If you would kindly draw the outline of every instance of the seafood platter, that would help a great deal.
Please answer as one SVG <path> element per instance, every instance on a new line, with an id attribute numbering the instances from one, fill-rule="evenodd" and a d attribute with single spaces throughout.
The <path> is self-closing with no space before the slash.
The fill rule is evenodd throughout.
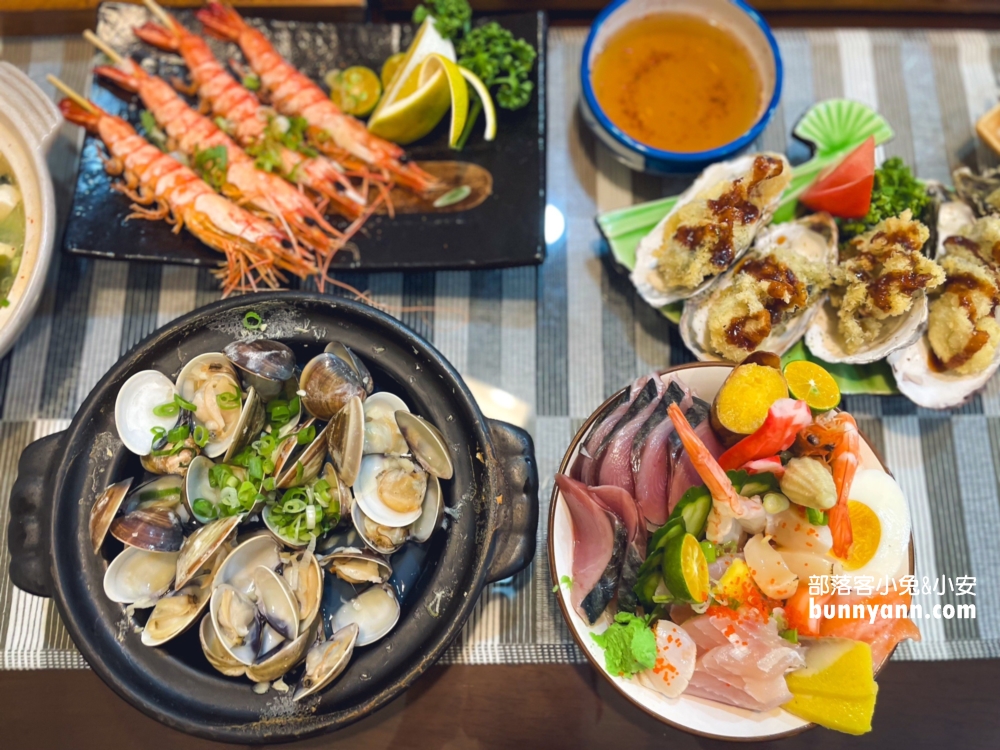
<path id="1" fill-rule="evenodd" d="M 395 696 L 435 660 L 462 626 L 484 583 L 508 576 L 531 562 L 537 519 L 537 481 L 530 437 L 516 427 L 484 419 L 455 372 L 428 344 L 390 317 L 363 305 L 297 292 L 221 301 L 154 334 L 112 369 L 81 409 L 70 429 L 27 447 L 12 496 L 11 577 L 23 589 L 55 598 L 74 640 L 95 670 L 126 699 L 165 723 L 201 736 L 240 742 L 291 739 L 342 726 L 363 716 Z"/>
<path id="2" fill-rule="evenodd" d="M 472 18 L 468 3 L 439 3 L 421 6 L 414 25 L 301 22 L 246 18 L 218 0 L 210 0 L 201 9 L 168 12 L 151 0 L 145 6 L 106 2 L 99 7 L 97 33 L 85 35 L 99 53 L 88 98 L 62 84 L 64 117 L 87 130 L 65 242 L 67 251 L 109 258 L 218 266 L 223 293 L 315 283 L 321 290 L 334 269 L 394 269 L 491 267 L 539 263 L 544 259 L 545 121 L 537 92 L 544 91 L 545 15 L 519 14 L 494 21 Z M 497 61 L 482 50 L 509 50 Z"/>
<path id="3" fill-rule="evenodd" d="M 740 364 L 696 363 L 641 377 L 600 406 L 575 436 L 556 475 L 549 522 L 550 564 L 558 600 L 576 641 L 594 667 L 630 701 L 664 722 L 706 737 L 760 741 L 790 735 L 816 724 L 853 735 L 870 731 L 879 687 L 874 679 L 900 641 L 921 636 L 908 611 L 911 597 L 903 578 L 914 573 L 909 508 L 902 491 L 847 412 L 836 408 L 840 395 L 833 378 L 815 363 L 798 361 L 784 367 L 775 353 L 755 352 Z"/>
<path id="4" fill-rule="evenodd" d="M 852 101 L 832 100 L 815 105 L 794 130 L 799 137 L 816 145 L 813 159 L 794 167 L 782 153 L 751 153 L 707 167 L 681 196 L 604 215 L 597 219 L 642 299 L 676 321 L 684 343 L 697 360 L 738 363 L 757 351 L 774 352 L 788 361 L 806 358 L 830 368 L 845 393 L 902 394 L 919 406 L 935 409 L 958 407 L 976 395 L 1000 367 L 1000 262 L 993 251 L 1000 234 L 1000 212 L 996 198 L 1000 175 L 994 170 L 977 176 L 964 167 L 953 175 L 954 188 L 918 180 L 898 156 L 875 168 L 875 146 L 893 135 L 886 122 L 870 109 Z"/>

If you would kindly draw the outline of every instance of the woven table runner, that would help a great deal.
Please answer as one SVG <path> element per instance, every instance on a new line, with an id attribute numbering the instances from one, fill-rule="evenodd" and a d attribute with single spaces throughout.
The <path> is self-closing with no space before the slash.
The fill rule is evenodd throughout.
<path id="1" fill-rule="evenodd" d="M 463 632 L 444 657 L 449 664 L 583 662 L 552 596 L 547 557 L 547 516 L 553 475 L 574 432 L 604 398 L 643 372 L 691 360 L 674 328 L 638 298 L 626 278 L 611 266 L 594 222 L 595 213 L 679 192 L 685 181 L 630 173 L 581 128 L 577 111 L 579 63 L 586 30 L 554 28 L 549 36 L 547 261 L 540 267 L 468 272 L 342 274 L 338 277 L 389 306 L 436 306 L 436 312 L 405 314 L 401 318 L 433 342 L 459 371 L 509 391 L 536 408 L 534 433 L 541 481 L 538 545 L 534 565 L 514 578 L 488 587 Z M 57 251 L 36 317 L 0 368 L 0 669 L 85 667 L 51 602 L 17 590 L 7 578 L 7 503 L 20 452 L 31 441 L 66 427 L 89 390 L 123 353 L 159 326 L 220 296 L 208 272 L 188 267 L 122 263 L 73 257 Z M 1000 657 L 1000 383 L 995 379 L 983 393 L 958 411 L 939 413 L 918 409 L 901 397 L 848 397 L 845 404 L 884 456 L 910 501 L 920 591 L 914 599 L 927 613 L 936 605 L 976 603 L 976 619 L 927 619 L 919 622 L 924 640 L 901 644 L 895 659 L 934 660 Z M 804 147 L 790 138 L 791 127 L 813 101 L 842 96 L 862 101 L 883 113 L 897 133 L 895 139 L 879 148 L 879 159 L 900 155 L 922 177 L 949 182 L 953 168 L 994 166 L 997 158 L 974 138 L 974 120 L 997 101 L 1000 35 L 975 32 L 785 30 L 776 32 L 786 67 L 782 103 L 757 147 L 787 152 L 794 161 L 806 158 Z M 79 91 L 88 85 L 91 50 L 75 37 L 0 40 L 0 57 L 20 67 L 53 96 L 44 76 L 53 72 Z M 49 158 L 63 219 L 69 204 L 82 134 L 75 126 L 65 124 Z M 953 582 L 974 575 L 976 596 L 960 596 Z"/>

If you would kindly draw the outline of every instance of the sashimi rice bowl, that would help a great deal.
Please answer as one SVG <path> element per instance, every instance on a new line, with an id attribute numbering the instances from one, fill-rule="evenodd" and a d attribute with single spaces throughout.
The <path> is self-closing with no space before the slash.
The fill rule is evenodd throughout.
<path id="1" fill-rule="evenodd" d="M 575 638 L 592 664 L 633 703 L 663 721 L 703 736 L 730 739 L 767 739 L 793 734 L 816 724 L 852 735 L 870 732 L 878 688 L 874 678 L 901 640 L 921 637 L 909 616 L 913 563 L 907 500 L 848 412 L 837 408 L 841 398 L 834 379 L 820 366 L 803 360 L 783 366 L 777 356 L 761 351 L 739 365 L 695 364 L 641 377 L 604 403 L 577 433 L 556 476 L 550 518 L 549 551 L 555 593 Z"/>

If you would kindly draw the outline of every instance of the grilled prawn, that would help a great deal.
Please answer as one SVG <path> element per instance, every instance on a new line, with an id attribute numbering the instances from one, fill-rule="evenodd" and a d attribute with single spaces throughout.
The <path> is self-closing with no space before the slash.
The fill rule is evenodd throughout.
<path id="1" fill-rule="evenodd" d="M 173 223 L 175 233 L 184 227 L 207 245 L 225 254 L 228 267 L 215 272 L 222 282 L 224 295 L 237 291 L 251 291 L 263 286 L 277 289 L 286 279 L 283 270 L 305 279 L 316 272 L 315 265 L 302 249 L 295 246 L 283 231 L 219 195 L 190 169 L 145 141 L 126 121 L 111 115 L 85 100 L 64 99 L 59 106 L 66 119 L 85 128 L 103 141 L 111 156 L 104 165 L 111 175 L 124 175 L 124 182 L 115 184 L 115 188 L 133 200 L 133 214 L 128 218 L 163 219 Z"/>
<path id="2" fill-rule="evenodd" d="M 261 104 L 256 95 L 238 82 L 216 58 L 206 42 L 161 10 L 164 24 L 149 22 L 134 30 L 136 36 L 155 47 L 180 54 L 189 69 L 194 89 L 211 108 L 213 114 L 224 119 L 229 125 L 227 132 L 253 154 L 254 149 L 271 148 L 278 158 L 278 170 L 285 178 L 319 194 L 337 211 L 352 219 L 359 217 L 364 211 L 366 200 L 352 185 L 339 164 L 327 156 L 309 156 L 281 143 L 270 143 L 268 137 L 276 113 Z"/>
<path id="3" fill-rule="evenodd" d="M 371 166 L 386 171 L 398 182 L 418 192 L 424 192 L 435 184 L 435 178 L 412 163 L 407 163 L 404 151 L 398 146 L 369 133 L 362 122 L 342 112 L 314 82 L 297 70 L 284 59 L 262 33 L 249 26 L 234 9 L 216 0 L 209 0 L 208 6 L 198 11 L 197 16 L 209 33 L 223 40 L 237 42 L 250 66 L 260 79 L 262 87 L 277 110 L 287 116 L 301 116 L 310 124 L 310 139 L 320 152 L 337 157 L 345 153 Z"/>

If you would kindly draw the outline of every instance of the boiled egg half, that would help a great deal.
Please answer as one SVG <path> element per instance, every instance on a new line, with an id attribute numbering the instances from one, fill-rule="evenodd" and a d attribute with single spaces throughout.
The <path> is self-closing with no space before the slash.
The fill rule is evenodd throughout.
<path id="1" fill-rule="evenodd" d="M 884 471 L 872 470 L 858 470 L 851 486 L 848 506 L 852 530 L 853 540 L 848 559 L 833 566 L 835 574 L 851 577 L 870 577 L 875 580 L 868 585 L 878 585 L 879 581 L 888 581 L 901 573 L 906 559 L 911 528 L 908 507 L 902 492 L 895 480 Z"/>

